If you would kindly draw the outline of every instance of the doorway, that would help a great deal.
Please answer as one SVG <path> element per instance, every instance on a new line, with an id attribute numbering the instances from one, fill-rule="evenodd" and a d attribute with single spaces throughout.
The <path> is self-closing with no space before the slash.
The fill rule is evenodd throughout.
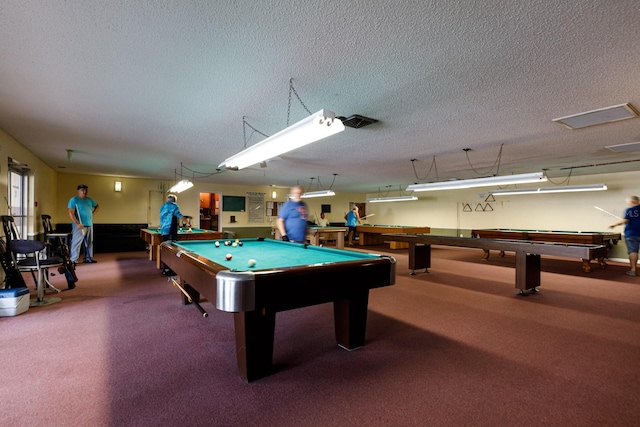
<path id="1" fill-rule="evenodd" d="M 215 231 L 221 231 L 219 218 L 220 212 L 220 201 L 221 197 L 219 193 L 200 193 L 199 199 L 200 201 L 200 228 L 203 229 Z"/>

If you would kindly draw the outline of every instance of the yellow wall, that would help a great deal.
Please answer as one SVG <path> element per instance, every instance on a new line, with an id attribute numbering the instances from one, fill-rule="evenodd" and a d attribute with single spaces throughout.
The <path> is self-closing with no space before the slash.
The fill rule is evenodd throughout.
<path id="1" fill-rule="evenodd" d="M 495 197 L 495 201 L 484 201 L 488 195 L 485 190 L 475 189 L 419 193 L 419 201 L 407 202 L 367 204 L 366 214 L 376 214 L 365 221 L 368 223 L 425 226 L 465 233 L 474 228 L 514 228 L 586 231 L 607 231 L 614 218 L 594 208 L 596 206 L 618 215 L 622 215 L 626 197 L 632 194 L 639 195 L 640 171 L 572 177 L 570 185 L 605 182 L 610 190 L 601 192 L 565 193 Z M 41 231 L 40 214 L 51 214 L 53 223 L 70 223 L 66 207 L 69 198 L 76 194 L 78 184 L 89 185 L 89 195 L 100 204 L 100 210 L 95 218 L 95 223 L 147 223 L 150 191 L 165 193 L 171 182 L 167 181 L 119 177 L 62 173 L 51 168 L 0 129 L 0 195 L 7 195 L 7 180 L 8 156 L 26 165 L 35 173 L 34 204 L 30 209 L 32 224 L 29 234 L 34 235 Z M 194 217 L 194 227 L 199 226 L 199 192 L 221 193 L 225 195 L 246 196 L 246 192 L 265 192 L 265 201 L 285 201 L 290 188 L 274 188 L 266 186 L 249 187 L 196 183 L 194 187 L 178 196 L 182 214 Z M 338 193 L 335 197 L 306 199 L 312 220 L 322 204 L 331 204 L 332 210 L 328 217 L 331 222 L 341 222 L 351 202 L 363 202 L 366 197 L 377 197 L 375 193 L 366 195 Z M 244 212 L 222 212 L 221 227 L 264 227 L 272 225 L 265 216 L 264 223 L 248 223 L 248 214 Z M 613 253 L 614 257 L 626 258 L 625 244 L 618 244 Z M 122 192 L 114 192 L 115 180 L 122 181 Z M 236 223 L 230 223 L 231 214 L 236 217 Z M 274 190 L 278 193 L 275 199 L 270 196 Z M 0 211 L 7 213 L 6 204 Z M 623 233 L 622 226 L 614 230 Z"/>
<path id="2" fill-rule="evenodd" d="M 29 207 L 30 225 L 28 234 L 33 235 L 42 229 L 39 215 L 51 212 L 55 207 L 57 203 L 57 197 L 56 190 L 58 174 L 4 131 L 0 128 L 0 193 L 2 205 L 0 205 L 0 211 L 4 214 L 9 214 L 8 209 L 4 199 L 8 194 L 8 158 L 10 157 L 29 168 L 34 174 L 35 187 L 33 188 L 34 204 Z"/>

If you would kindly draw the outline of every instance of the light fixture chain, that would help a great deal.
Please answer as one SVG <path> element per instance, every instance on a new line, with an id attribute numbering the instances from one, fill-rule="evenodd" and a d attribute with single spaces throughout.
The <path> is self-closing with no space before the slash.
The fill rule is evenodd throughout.
<path id="1" fill-rule="evenodd" d="M 303 102 L 297 93 L 297 92 L 293 86 L 293 78 L 290 79 L 288 102 L 287 119 L 287 126 L 289 126 L 290 120 L 291 98 L 291 93 L 295 94 L 296 97 L 300 103 L 310 116 L 312 114 L 311 112 Z"/>
<path id="2" fill-rule="evenodd" d="M 471 149 L 467 148 L 468 149 L 463 149 L 466 155 L 467 161 L 470 167 L 476 174 L 481 175 L 488 175 L 496 166 L 497 164 L 496 174 L 494 175 L 499 175 L 499 170 L 501 162 L 501 158 L 504 144 L 501 144 L 497 158 L 493 165 L 485 172 L 480 172 L 474 168 L 472 164 L 471 163 L 468 153 Z"/>
<path id="3" fill-rule="evenodd" d="M 270 137 L 269 136 L 260 131 L 256 129 L 252 126 L 245 120 L 245 116 L 243 116 L 243 131 L 244 145 L 244 149 L 245 147 L 246 149 L 248 140 L 246 136 L 246 127 L 248 127 L 253 130 L 252 134 L 254 133 L 258 133 L 266 138 Z M 250 135 L 249 140 L 251 137 Z"/>
<path id="4" fill-rule="evenodd" d="M 435 156 L 433 156 L 432 163 L 429 169 L 429 170 L 425 176 L 421 178 L 418 176 L 417 171 L 415 165 L 415 161 L 417 161 L 417 159 L 411 159 L 413 169 L 416 179 L 420 181 L 425 179 L 430 175 L 431 171 L 435 167 L 436 182 L 438 179 L 438 174 L 437 169 L 436 160 Z"/>

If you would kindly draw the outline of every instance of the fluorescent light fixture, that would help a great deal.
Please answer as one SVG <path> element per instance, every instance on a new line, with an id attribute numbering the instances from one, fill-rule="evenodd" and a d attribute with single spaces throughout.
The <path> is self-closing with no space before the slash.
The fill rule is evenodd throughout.
<path id="1" fill-rule="evenodd" d="M 260 163 L 272 158 L 340 132 L 344 130 L 345 128 L 341 120 L 335 118 L 335 113 L 324 109 L 317 112 L 279 132 L 227 159 L 218 167 L 235 170 L 239 170 L 255 164 Z"/>
<path id="2" fill-rule="evenodd" d="M 168 192 L 173 193 L 179 193 L 184 191 L 192 187 L 193 183 L 187 179 L 182 179 L 182 180 L 178 182 L 168 190 Z"/>
<path id="3" fill-rule="evenodd" d="M 470 179 L 430 183 L 416 184 L 409 185 L 405 191 L 433 191 L 444 190 L 461 189 L 479 187 L 497 185 L 502 185 L 519 184 L 535 182 L 545 182 L 547 179 L 543 172 L 536 172 L 523 174 Z"/>
<path id="4" fill-rule="evenodd" d="M 334 196 L 335 192 L 331 190 L 319 190 L 321 191 L 306 192 L 300 197 L 303 198 L 310 198 L 317 197 Z"/>
<path id="5" fill-rule="evenodd" d="M 120 181 L 115 181 L 115 185 L 114 188 L 115 192 L 121 192 L 122 190 L 122 182 Z"/>
<path id="6" fill-rule="evenodd" d="M 409 201 L 418 200 L 417 196 L 413 196 L 409 195 L 410 196 L 392 196 L 384 197 L 370 198 L 366 200 L 366 202 L 371 203 L 388 202 L 405 201 Z"/>
<path id="7" fill-rule="evenodd" d="M 560 124 L 570 129 L 575 129 L 618 121 L 638 117 L 638 113 L 634 107 L 630 104 L 627 103 L 576 114 L 554 119 L 552 121 Z"/>
<path id="8" fill-rule="evenodd" d="M 489 191 L 489 193 L 495 196 L 508 195 L 535 194 L 543 194 L 565 192 L 603 191 L 608 190 L 606 184 L 591 184 L 587 185 L 556 186 L 537 188 L 516 189 L 500 190 Z"/>

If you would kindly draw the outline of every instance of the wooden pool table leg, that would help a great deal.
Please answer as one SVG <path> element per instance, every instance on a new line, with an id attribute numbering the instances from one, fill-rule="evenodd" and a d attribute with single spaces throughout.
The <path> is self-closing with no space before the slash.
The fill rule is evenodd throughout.
<path id="1" fill-rule="evenodd" d="M 334 317 L 336 339 L 339 346 L 349 350 L 353 350 L 363 346 L 365 339 L 369 290 L 365 289 L 359 291 L 348 299 L 338 301 L 334 301 Z"/>
<path id="2" fill-rule="evenodd" d="M 588 259 L 582 259 L 583 266 L 582 266 L 584 271 L 587 272 L 591 272 L 592 269 L 590 264 L 590 260 Z"/>
<path id="3" fill-rule="evenodd" d="M 481 249 L 483 250 L 483 254 L 482 259 L 484 260 L 488 260 L 490 256 L 490 251 L 486 249 Z"/>
<path id="4" fill-rule="evenodd" d="M 237 363 L 240 374 L 242 378 L 249 382 L 270 375 L 272 370 L 275 324 L 276 313 L 265 310 L 254 310 L 254 311 L 234 313 Z"/>
<path id="5" fill-rule="evenodd" d="M 541 283 L 541 256 L 536 254 L 528 254 L 522 251 L 518 251 L 515 253 L 516 257 L 516 267 L 515 271 L 516 275 L 516 288 L 519 289 L 517 295 L 521 296 L 525 296 L 528 294 L 524 291 L 528 291 L 534 293 L 538 292 L 537 288 Z"/>

